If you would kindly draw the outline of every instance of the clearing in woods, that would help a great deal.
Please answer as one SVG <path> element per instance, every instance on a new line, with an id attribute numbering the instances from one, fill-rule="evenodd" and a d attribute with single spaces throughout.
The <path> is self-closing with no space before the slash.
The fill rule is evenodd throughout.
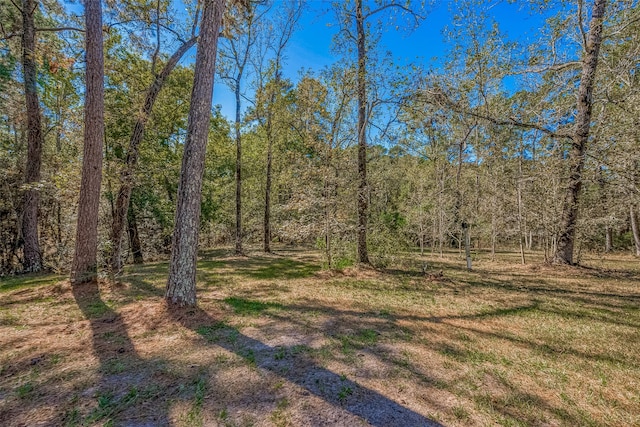
<path id="1" fill-rule="evenodd" d="M 586 267 L 551 267 L 538 263 L 521 267 L 516 253 L 503 253 L 495 262 L 479 259 L 470 273 L 456 254 L 430 260 L 425 274 L 418 256 L 409 256 L 389 270 L 350 269 L 334 272 L 320 270 L 320 255 L 312 251 L 284 251 L 270 257 L 256 253 L 247 258 L 231 257 L 226 250 L 202 252 L 198 280 L 199 309 L 167 311 L 163 298 L 168 269 L 165 262 L 129 267 L 117 285 L 105 281 L 72 289 L 67 280 L 55 275 L 22 276 L 0 281 L 0 425 L 7 426 L 67 425 L 188 426 L 293 426 L 334 425 L 346 426 L 471 425 L 640 425 L 640 266 L 637 259 L 621 255 L 583 260 Z"/>

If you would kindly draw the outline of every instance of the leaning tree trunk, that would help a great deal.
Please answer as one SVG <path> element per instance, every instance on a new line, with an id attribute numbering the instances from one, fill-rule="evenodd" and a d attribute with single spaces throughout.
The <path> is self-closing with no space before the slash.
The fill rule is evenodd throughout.
<path id="1" fill-rule="evenodd" d="M 630 219 L 633 237 L 635 245 L 636 251 L 635 249 L 636 256 L 640 256 L 640 226 L 638 223 L 638 218 L 633 205 L 630 205 Z"/>
<path id="2" fill-rule="evenodd" d="M 364 21 L 362 0 L 356 0 L 356 16 L 358 61 L 357 84 L 358 112 L 358 171 L 359 181 L 357 198 L 358 208 L 357 247 L 358 262 L 362 264 L 370 264 L 368 255 L 367 240 L 368 205 L 367 182 L 366 127 L 367 123 L 366 112 L 367 97 L 366 94 L 366 51 Z"/>
<path id="3" fill-rule="evenodd" d="M 85 0 L 86 39 L 86 81 L 84 119 L 84 140 L 82 173 L 79 202 L 75 251 L 72 268 L 71 279 L 73 285 L 88 281 L 95 280 L 97 273 L 97 248 L 100 189 L 102 177 L 102 171 L 104 124 L 104 66 L 101 4 L 101 0 Z"/>
<path id="4" fill-rule="evenodd" d="M 166 295 L 167 303 L 183 306 L 194 306 L 196 302 L 196 270 L 202 190 L 202 183 L 207 141 L 210 122 L 218 35 L 226 0 L 204 0 L 200 38 L 197 49 L 194 78 L 185 144 L 180 177 L 173 242 Z"/>
<path id="5" fill-rule="evenodd" d="M 586 148 L 589 136 L 592 111 L 594 83 L 600 47 L 602 40 L 603 18 L 607 0 L 595 0 L 592 17 L 590 22 L 585 56 L 582 62 L 582 73 L 578 92 L 577 111 L 575 126 L 575 133 L 572 140 L 572 146 L 569 155 L 569 179 L 564 204 L 563 214 L 561 220 L 561 229 L 553 261 L 558 264 L 573 264 L 573 257 L 575 237 L 575 231 L 578 214 L 578 203 L 582 182 L 582 172 L 584 165 Z"/>
<path id="6" fill-rule="evenodd" d="M 123 232 L 129 208 L 135 170 L 138 157 L 139 146 L 143 139 L 146 124 L 159 94 L 166 80 L 184 54 L 196 43 L 198 39 L 194 37 L 181 45 L 170 58 L 147 91 L 145 102 L 138 116 L 130 138 L 126 159 L 126 164 L 120 176 L 120 187 L 117 198 L 111 232 L 112 252 L 110 258 L 110 264 L 113 273 L 117 273 L 122 269 L 121 251 Z"/>
<path id="7" fill-rule="evenodd" d="M 23 29 L 22 37 L 24 86 L 27 116 L 27 140 L 28 148 L 24 182 L 26 186 L 23 205 L 23 214 L 21 227 L 24 244 L 24 272 L 34 272 L 42 270 L 42 256 L 39 244 L 38 229 L 39 190 L 37 187 L 40 177 L 42 150 L 44 139 L 42 131 L 40 106 L 37 91 L 37 73 L 35 55 L 35 46 L 36 42 L 35 33 L 34 14 L 38 3 L 32 0 L 23 0 L 22 5 Z"/>

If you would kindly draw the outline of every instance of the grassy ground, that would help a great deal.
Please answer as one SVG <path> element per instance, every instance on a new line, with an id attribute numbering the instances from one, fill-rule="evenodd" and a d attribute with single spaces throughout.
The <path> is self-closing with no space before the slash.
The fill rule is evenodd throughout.
<path id="1" fill-rule="evenodd" d="M 640 261 L 629 257 L 584 258 L 585 268 L 551 267 L 536 263 L 521 267 L 518 254 L 504 253 L 494 263 L 481 256 L 469 273 L 455 253 L 446 258 L 427 258 L 427 273 L 422 273 L 423 260 L 414 257 L 388 271 L 347 269 L 341 272 L 320 271 L 320 257 L 313 252 L 281 251 L 279 255 L 236 258 L 221 250 L 203 253 L 198 275 L 199 309 L 167 311 L 162 299 L 167 273 L 166 262 L 129 268 L 118 284 L 102 282 L 73 289 L 58 276 L 26 276 L 0 281 L 0 425 L 252 426 L 369 425 L 380 426 L 447 425 L 499 425 L 640 426 Z"/>

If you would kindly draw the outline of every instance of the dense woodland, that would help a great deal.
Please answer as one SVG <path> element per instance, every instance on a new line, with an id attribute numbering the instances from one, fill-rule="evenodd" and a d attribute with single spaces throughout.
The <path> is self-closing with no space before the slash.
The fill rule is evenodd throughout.
<path id="1" fill-rule="evenodd" d="M 290 38 L 299 28 L 303 15 L 318 12 L 299 0 L 268 1 L 208 0 L 178 4 L 165 0 L 122 2 L 85 1 L 85 8 L 56 1 L 0 0 L 0 271 L 2 275 L 43 270 L 71 272 L 76 283 L 93 278 L 98 271 L 117 276 L 123 265 L 171 257 L 169 291 L 195 279 L 196 249 L 228 244 L 240 255 L 250 246 L 270 252 L 273 244 L 312 246 L 322 251 L 326 268 L 341 268 L 355 263 L 389 266 L 397 255 L 408 251 L 435 256 L 453 248 L 465 253 L 518 249 L 525 264 L 528 251 L 542 251 L 549 263 L 578 264 L 584 251 L 640 251 L 640 10 L 636 0 L 536 1 L 521 5 L 518 13 L 545 15 L 545 24 L 534 37 L 513 39 L 503 32 L 484 1 L 448 1 L 453 23 L 442 30 L 449 50 L 443 66 L 399 63 L 380 44 L 387 31 L 409 32 L 429 23 L 429 12 L 436 4 L 387 0 L 326 3 L 325 11 L 338 28 L 334 40 L 335 64 L 289 76 L 284 72 Z M 235 117 L 225 117 L 211 101 L 213 81 L 226 84 L 235 97 Z M 196 300 L 177 291 L 167 298 L 189 304 Z M 415 46 L 418 55 L 430 56 L 426 46 Z"/>

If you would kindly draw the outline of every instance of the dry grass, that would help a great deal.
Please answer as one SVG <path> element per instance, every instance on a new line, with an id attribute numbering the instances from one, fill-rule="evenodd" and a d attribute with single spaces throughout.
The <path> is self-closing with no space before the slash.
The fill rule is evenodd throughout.
<path id="1" fill-rule="evenodd" d="M 422 274 L 422 260 L 412 256 L 394 270 L 350 269 L 340 272 L 319 271 L 320 260 L 315 252 L 281 252 L 279 256 L 229 257 L 223 250 L 203 253 L 198 277 L 200 309 L 168 311 L 162 299 L 167 268 L 163 262 L 130 268 L 118 284 L 102 283 L 75 288 L 53 276 L 29 277 L 0 281 L 0 426 L 70 425 L 184 426 L 421 425 L 640 425 L 640 263 L 631 257 L 585 258 L 581 268 L 518 265 L 518 254 L 501 254 L 493 263 L 480 256 L 470 273 L 456 256 L 428 259 L 428 274 Z"/>

